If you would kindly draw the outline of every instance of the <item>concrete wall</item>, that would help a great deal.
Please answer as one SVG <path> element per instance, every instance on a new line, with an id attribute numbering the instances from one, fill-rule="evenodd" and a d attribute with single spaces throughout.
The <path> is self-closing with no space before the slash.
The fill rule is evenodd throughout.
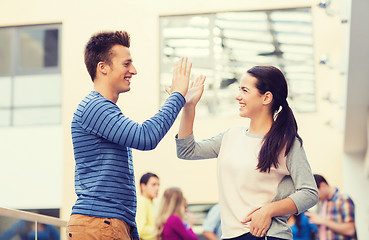
<path id="1" fill-rule="evenodd" d="M 349 24 L 350 29 L 347 36 L 349 40 L 346 47 L 347 55 L 347 92 L 346 97 L 345 128 L 344 136 L 343 177 L 344 187 L 353 199 L 356 205 L 356 226 L 359 239 L 369 239 L 369 203 L 368 199 L 369 179 L 368 169 L 369 159 L 369 97 L 368 93 L 369 87 L 369 70 L 368 66 L 369 52 L 368 44 L 369 40 L 369 31 L 362 26 L 369 26 L 369 17 L 366 13 L 369 8 L 369 1 L 351 0 L 350 12 L 351 18 Z"/>

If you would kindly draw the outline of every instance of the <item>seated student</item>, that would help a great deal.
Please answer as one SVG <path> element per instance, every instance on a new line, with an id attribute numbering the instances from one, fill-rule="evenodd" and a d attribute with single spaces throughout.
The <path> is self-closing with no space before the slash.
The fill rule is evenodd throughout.
<path id="1" fill-rule="evenodd" d="M 178 188 L 174 187 L 167 189 L 164 193 L 164 195 L 159 208 L 158 215 L 156 219 L 156 223 L 157 237 L 158 240 L 197 240 L 198 238 L 191 228 L 193 224 L 190 220 L 186 226 L 184 222 L 185 208 L 185 200 L 182 191 Z"/>
<path id="2" fill-rule="evenodd" d="M 290 227 L 292 231 L 293 236 L 293 240 L 315 240 L 317 235 L 318 229 L 316 225 L 309 222 L 309 218 L 304 214 L 306 213 L 302 213 L 298 215 L 291 215 L 287 222 Z"/>
<path id="3" fill-rule="evenodd" d="M 211 240 L 216 240 L 221 239 L 222 232 L 221 229 L 221 222 L 220 207 L 219 203 L 218 203 L 211 207 L 209 211 L 203 224 L 203 234 L 206 239 Z"/>

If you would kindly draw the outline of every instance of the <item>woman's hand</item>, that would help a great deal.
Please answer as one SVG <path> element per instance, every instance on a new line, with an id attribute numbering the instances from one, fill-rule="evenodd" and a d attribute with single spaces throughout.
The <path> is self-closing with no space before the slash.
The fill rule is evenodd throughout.
<path id="1" fill-rule="evenodd" d="M 187 106 L 196 106 L 196 105 L 199 101 L 203 93 L 204 89 L 204 84 L 206 77 L 206 76 L 201 75 L 197 77 L 195 81 L 190 84 L 188 91 L 185 97 Z"/>
<path id="2" fill-rule="evenodd" d="M 193 127 L 195 115 L 195 108 L 201 97 L 204 90 L 204 82 L 206 77 L 201 75 L 197 77 L 195 81 L 190 84 L 188 91 L 185 97 L 186 101 L 186 103 L 183 108 L 178 134 L 178 138 L 180 139 L 188 137 L 189 135 L 193 133 Z"/>
<path id="3" fill-rule="evenodd" d="M 243 221 L 240 221 L 244 224 L 251 222 L 250 223 L 250 233 L 255 236 L 258 237 L 264 237 L 271 224 L 271 220 L 272 216 L 270 214 L 267 206 L 265 206 L 263 207 L 258 208 L 249 214 L 248 215 Z"/>

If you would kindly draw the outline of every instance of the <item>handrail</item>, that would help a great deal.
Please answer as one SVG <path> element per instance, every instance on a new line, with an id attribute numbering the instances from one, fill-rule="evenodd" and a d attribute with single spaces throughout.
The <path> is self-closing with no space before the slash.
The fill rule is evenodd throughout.
<path id="1" fill-rule="evenodd" d="M 0 215 L 5 216 L 12 217 L 24 220 L 38 222 L 40 223 L 52 225 L 60 227 L 66 227 L 67 225 L 67 221 L 62 220 L 59 218 L 57 218 L 40 214 L 23 211 L 20 210 L 10 209 L 0 207 Z"/>

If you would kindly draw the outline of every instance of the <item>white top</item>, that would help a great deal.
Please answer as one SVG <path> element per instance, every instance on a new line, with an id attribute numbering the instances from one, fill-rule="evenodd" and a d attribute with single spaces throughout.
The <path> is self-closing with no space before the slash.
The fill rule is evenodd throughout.
<path id="1" fill-rule="evenodd" d="M 246 127 L 234 127 L 211 138 L 199 141 L 195 141 L 193 134 L 183 139 L 176 138 L 177 154 L 179 158 L 191 160 L 213 158 L 218 158 L 218 177 L 219 201 L 221 208 L 221 222 L 223 234 L 221 238 L 230 238 L 239 236 L 249 232 L 249 228 L 240 222 L 251 212 L 266 203 L 278 201 L 289 197 L 295 204 L 299 213 L 303 212 L 315 205 L 318 201 L 318 193 L 315 181 L 313 176 L 303 148 L 297 138 L 295 140 L 287 156 L 284 158 L 284 150 L 279 159 L 278 169 L 272 167 L 270 173 L 260 172 L 256 169 L 258 163 L 257 159 L 264 136 L 254 135 L 248 133 Z M 274 217 L 266 234 L 268 236 L 292 240 L 292 233 L 290 228 L 287 223 L 288 215 Z"/>
<path id="2" fill-rule="evenodd" d="M 260 172 L 256 167 L 258 163 L 258 157 L 262 143 L 263 136 L 253 135 L 248 133 L 245 128 L 233 128 L 224 134 L 218 158 L 218 177 L 219 199 L 221 210 L 221 215 L 223 238 L 230 238 L 239 236 L 249 231 L 249 226 L 241 223 L 249 213 L 262 206 L 266 203 L 270 203 L 277 194 L 278 185 L 284 176 L 289 174 L 286 165 L 286 157 L 281 157 L 278 169 L 272 167 L 270 173 Z"/>

